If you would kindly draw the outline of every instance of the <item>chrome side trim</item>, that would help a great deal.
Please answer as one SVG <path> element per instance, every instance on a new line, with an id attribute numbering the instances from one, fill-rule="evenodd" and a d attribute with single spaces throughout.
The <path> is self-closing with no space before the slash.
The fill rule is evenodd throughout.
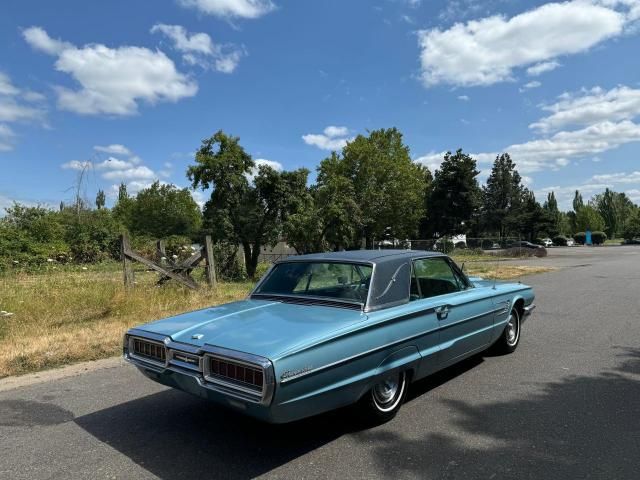
<path id="1" fill-rule="evenodd" d="M 426 308 L 407 313 L 396 317 L 391 317 L 364 326 L 355 330 L 350 330 L 339 334 L 333 337 L 321 339 L 313 343 L 300 348 L 294 347 L 294 349 L 284 352 L 274 360 L 281 360 L 299 353 L 302 351 L 318 347 L 324 344 L 343 339 L 353 335 L 365 332 L 371 329 L 406 320 L 419 316 L 429 315 L 435 312 L 435 307 L 428 307 Z M 487 312 L 460 320 L 450 325 L 443 325 L 431 331 L 448 328 L 455 325 L 487 315 L 494 314 L 500 309 L 494 309 Z M 422 334 L 429 333 L 429 331 Z"/>
<path id="2" fill-rule="evenodd" d="M 421 337 L 425 335 L 473 320 L 485 316 L 493 314 L 502 309 L 498 308 L 481 314 L 466 318 L 448 325 L 445 325 L 403 338 L 386 344 L 333 362 L 322 366 L 311 369 L 294 376 L 286 378 L 281 378 L 280 384 L 289 383 L 323 371 L 358 359 L 385 349 L 390 348 Z"/>

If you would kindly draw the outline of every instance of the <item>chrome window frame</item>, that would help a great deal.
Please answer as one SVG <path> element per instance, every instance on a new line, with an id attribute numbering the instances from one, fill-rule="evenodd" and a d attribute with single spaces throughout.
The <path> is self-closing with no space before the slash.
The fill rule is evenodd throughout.
<path id="1" fill-rule="evenodd" d="M 330 263 L 371 267 L 372 271 L 370 279 L 370 285 L 367 294 L 367 299 L 363 302 L 354 301 L 352 302 L 346 300 L 332 297 L 317 297 L 315 298 L 334 301 L 340 303 L 360 306 L 362 310 L 366 310 L 366 307 L 370 300 L 371 292 L 371 285 L 373 284 L 376 266 L 375 263 L 368 261 L 361 261 L 334 259 L 316 259 L 312 260 L 302 259 L 297 259 L 293 256 L 277 262 L 273 264 L 256 284 L 246 298 L 251 299 L 254 294 L 259 295 L 279 295 L 259 292 L 257 291 L 266 281 L 273 271 L 278 265 L 290 263 Z M 283 297 L 314 298 L 309 296 L 290 294 L 282 294 Z"/>

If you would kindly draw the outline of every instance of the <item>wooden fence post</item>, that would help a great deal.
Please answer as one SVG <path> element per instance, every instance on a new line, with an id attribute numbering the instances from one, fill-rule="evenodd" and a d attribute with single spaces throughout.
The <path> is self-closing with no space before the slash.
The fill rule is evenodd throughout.
<path id="1" fill-rule="evenodd" d="M 165 243 L 164 240 L 158 240 L 156 244 L 159 260 L 162 265 L 167 265 L 165 264 L 170 263 L 168 260 L 165 247 Z"/>
<path id="2" fill-rule="evenodd" d="M 127 254 L 131 251 L 130 247 L 128 234 L 125 233 L 120 236 L 121 249 L 121 253 L 123 264 L 123 270 L 124 284 L 127 289 L 132 288 L 134 285 L 135 279 L 131 260 Z"/>
<path id="3" fill-rule="evenodd" d="M 205 242 L 204 249 L 206 265 L 206 277 L 207 281 L 210 286 L 215 287 L 217 282 L 215 269 L 215 265 L 213 247 L 212 243 L 211 236 L 207 235 L 205 238 Z"/>

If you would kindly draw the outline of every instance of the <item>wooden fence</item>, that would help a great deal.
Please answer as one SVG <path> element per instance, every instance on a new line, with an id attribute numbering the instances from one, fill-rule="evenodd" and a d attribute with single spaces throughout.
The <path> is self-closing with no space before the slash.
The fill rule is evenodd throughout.
<path id="1" fill-rule="evenodd" d="M 212 240 L 210 236 L 205 237 L 204 245 L 185 260 L 178 262 L 170 261 L 166 254 L 163 240 L 158 241 L 157 246 L 158 253 L 160 257 L 167 260 L 167 264 L 152 261 L 135 252 L 131 248 L 128 235 L 124 234 L 120 236 L 121 244 L 121 255 L 123 263 L 123 274 L 125 287 L 132 288 L 135 283 L 133 265 L 134 261 L 141 263 L 147 267 L 161 274 L 157 284 L 162 284 L 169 280 L 174 280 L 187 287 L 193 289 L 199 288 L 198 284 L 191 276 L 191 272 L 201 261 L 205 259 L 205 274 L 206 282 L 211 286 L 216 286 L 216 279 Z"/>

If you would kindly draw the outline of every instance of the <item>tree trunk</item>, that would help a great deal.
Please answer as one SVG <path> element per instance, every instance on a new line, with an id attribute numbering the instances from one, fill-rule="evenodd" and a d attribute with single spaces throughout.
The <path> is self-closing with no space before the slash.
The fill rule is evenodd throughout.
<path id="1" fill-rule="evenodd" d="M 252 262 L 252 252 L 250 243 L 246 242 L 242 243 L 245 262 L 245 267 L 247 275 L 250 279 L 254 279 L 256 266 Z"/>

